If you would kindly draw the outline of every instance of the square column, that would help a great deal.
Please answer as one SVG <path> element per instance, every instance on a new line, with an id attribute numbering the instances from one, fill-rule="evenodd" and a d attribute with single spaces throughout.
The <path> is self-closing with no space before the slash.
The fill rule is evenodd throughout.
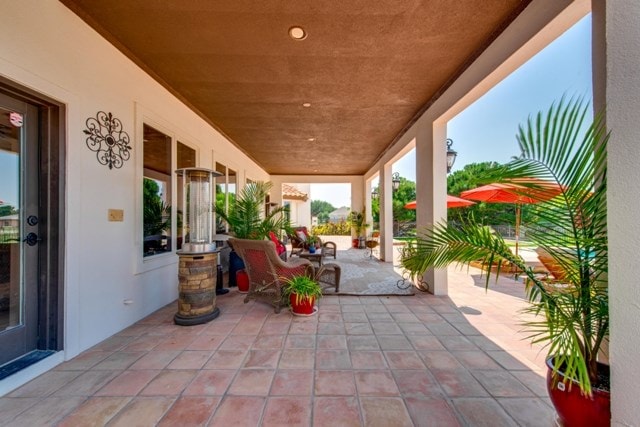
<path id="1" fill-rule="evenodd" d="M 446 181 L 447 177 L 446 164 L 446 124 L 426 123 L 418 123 L 416 138 L 416 223 L 418 234 L 423 230 L 447 219 L 446 200 Z M 424 278 L 435 295 L 447 295 L 448 291 L 447 274 L 446 269 L 430 269 L 425 273 Z"/>
<path id="2" fill-rule="evenodd" d="M 392 171 L 391 164 L 386 164 L 380 172 L 379 179 L 380 192 L 379 196 L 380 210 L 380 259 L 386 262 L 393 262 L 393 213 L 392 196 L 393 192 L 391 179 Z"/>

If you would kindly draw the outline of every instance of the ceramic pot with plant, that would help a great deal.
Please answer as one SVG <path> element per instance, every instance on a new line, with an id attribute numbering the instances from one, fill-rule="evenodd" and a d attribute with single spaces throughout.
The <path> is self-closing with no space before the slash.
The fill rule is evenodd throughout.
<path id="1" fill-rule="evenodd" d="M 314 308 L 316 300 L 322 297 L 322 289 L 317 281 L 305 275 L 301 275 L 297 276 L 293 276 L 285 281 L 284 294 L 289 300 L 292 312 L 297 315 L 311 315 L 313 314 L 318 310 Z"/>
<path id="2" fill-rule="evenodd" d="M 403 252 L 401 264 L 415 276 L 425 273 L 427 267 L 443 268 L 452 263 L 468 264 L 481 259 L 485 264 L 501 266 L 503 262 L 512 263 L 527 279 L 526 291 L 529 307 L 524 311 L 536 317 L 525 324 L 533 343 L 546 343 L 548 350 L 548 391 L 563 426 L 609 426 L 610 420 L 609 367 L 597 359 L 609 334 L 608 283 L 607 279 L 608 257 L 606 188 L 607 144 L 609 137 L 600 114 L 589 127 L 582 125 L 591 112 L 581 99 L 567 102 L 563 99 L 544 113 L 540 113 L 519 129 L 517 137 L 522 154 L 500 169 L 488 172 L 479 183 L 509 183 L 522 185 L 522 196 L 546 191 L 539 179 L 562 188 L 559 196 L 538 202 L 536 227 L 528 230 L 529 241 L 547 252 L 560 270 L 557 282 L 541 279 L 523 259 L 515 255 L 500 235 L 469 218 L 467 223 L 460 225 L 442 223 L 420 232 L 414 245 Z M 500 271 L 488 269 L 485 286 L 489 287 L 491 275 Z"/>
<path id="3" fill-rule="evenodd" d="M 310 234 L 311 235 L 307 236 L 306 243 L 309 253 L 315 253 L 316 251 L 317 245 L 319 241 L 317 236 Z"/>

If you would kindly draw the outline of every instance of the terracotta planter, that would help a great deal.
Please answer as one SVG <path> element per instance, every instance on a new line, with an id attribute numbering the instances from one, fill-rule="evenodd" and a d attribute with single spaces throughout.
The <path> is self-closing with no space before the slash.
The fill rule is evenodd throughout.
<path id="1" fill-rule="evenodd" d="M 551 357 L 545 360 L 548 368 L 547 377 L 547 387 L 550 398 L 558 414 L 561 425 L 565 427 L 592 426 L 590 427 L 609 426 L 611 417 L 610 404 L 610 392 L 600 390 L 592 389 L 593 397 L 588 397 L 583 395 L 578 384 L 573 380 L 563 383 L 564 377 L 562 372 L 558 372 L 556 378 L 553 378 L 553 358 Z M 598 364 L 598 369 L 601 374 L 609 376 L 609 366 L 602 364 Z"/>
<path id="2" fill-rule="evenodd" d="M 311 315 L 314 311 L 314 307 L 315 297 L 310 299 L 304 298 L 301 299 L 299 304 L 296 302 L 297 296 L 296 294 L 290 294 L 290 303 L 292 310 L 294 314 L 307 315 Z"/>
<path id="3" fill-rule="evenodd" d="M 357 249 L 358 247 L 359 249 L 359 239 L 357 238 L 352 240 L 352 247 Z"/>
<path id="4" fill-rule="evenodd" d="M 248 293 L 249 289 L 249 279 L 248 275 L 245 270 L 240 270 L 236 272 L 236 282 L 238 289 L 239 293 Z"/>

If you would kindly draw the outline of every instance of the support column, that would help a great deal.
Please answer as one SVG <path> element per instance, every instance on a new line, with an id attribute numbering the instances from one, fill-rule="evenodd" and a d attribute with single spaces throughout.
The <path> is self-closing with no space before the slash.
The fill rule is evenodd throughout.
<path id="1" fill-rule="evenodd" d="M 637 403 L 637 397 L 640 393 L 640 371 L 634 368 L 640 346 L 640 318 L 638 311 L 640 300 L 637 283 L 637 255 L 640 251 L 640 223 L 637 217 L 639 203 L 636 198 L 640 193 L 640 146 L 637 141 L 640 130 L 640 123 L 637 119 L 637 105 L 640 98 L 640 57 L 637 53 L 638 40 L 640 40 L 640 4 L 635 0 L 621 0 L 611 1 L 593 0 L 593 33 L 594 99 L 597 108 L 606 106 L 606 123 L 612 134 L 608 144 L 608 193 L 609 285 L 610 337 L 609 357 L 611 365 L 612 407 L 611 425 L 635 425 L 640 419 L 640 407 Z"/>
<path id="2" fill-rule="evenodd" d="M 380 188 L 379 201 L 380 199 L 380 255 L 382 261 L 389 262 L 393 262 L 393 223 L 392 200 L 392 184 L 391 179 L 392 171 L 391 164 L 387 164 L 382 169 L 379 176 Z"/>
<path id="3" fill-rule="evenodd" d="M 446 208 L 446 125 L 433 123 L 424 121 L 426 123 L 420 123 L 416 136 L 416 222 L 418 233 L 425 228 L 446 220 L 447 213 Z M 423 277 L 428 284 L 435 295 L 448 295 L 447 269 L 429 269 Z"/>

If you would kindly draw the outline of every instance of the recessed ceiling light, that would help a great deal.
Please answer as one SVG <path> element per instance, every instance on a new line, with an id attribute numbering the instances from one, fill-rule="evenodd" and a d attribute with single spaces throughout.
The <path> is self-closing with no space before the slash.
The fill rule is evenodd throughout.
<path id="1" fill-rule="evenodd" d="M 308 108 L 311 106 L 311 103 L 306 102 L 302 104 L 303 107 Z"/>
<path id="2" fill-rule="evenodd" d="M 298 26 L 294 26 L 290 28 L 289 29 L 289 34 L 292 39 L 299 41 L 306 39 L 307 35 L 307 34 L 303 28 Z"/>
<path id="3" fill-rule="evenodd" d="M 307 141 L 311 142 L 315 141 L 316 138 L 312 137 L 311 137 L 307 139 L 309 140 Z"/>

